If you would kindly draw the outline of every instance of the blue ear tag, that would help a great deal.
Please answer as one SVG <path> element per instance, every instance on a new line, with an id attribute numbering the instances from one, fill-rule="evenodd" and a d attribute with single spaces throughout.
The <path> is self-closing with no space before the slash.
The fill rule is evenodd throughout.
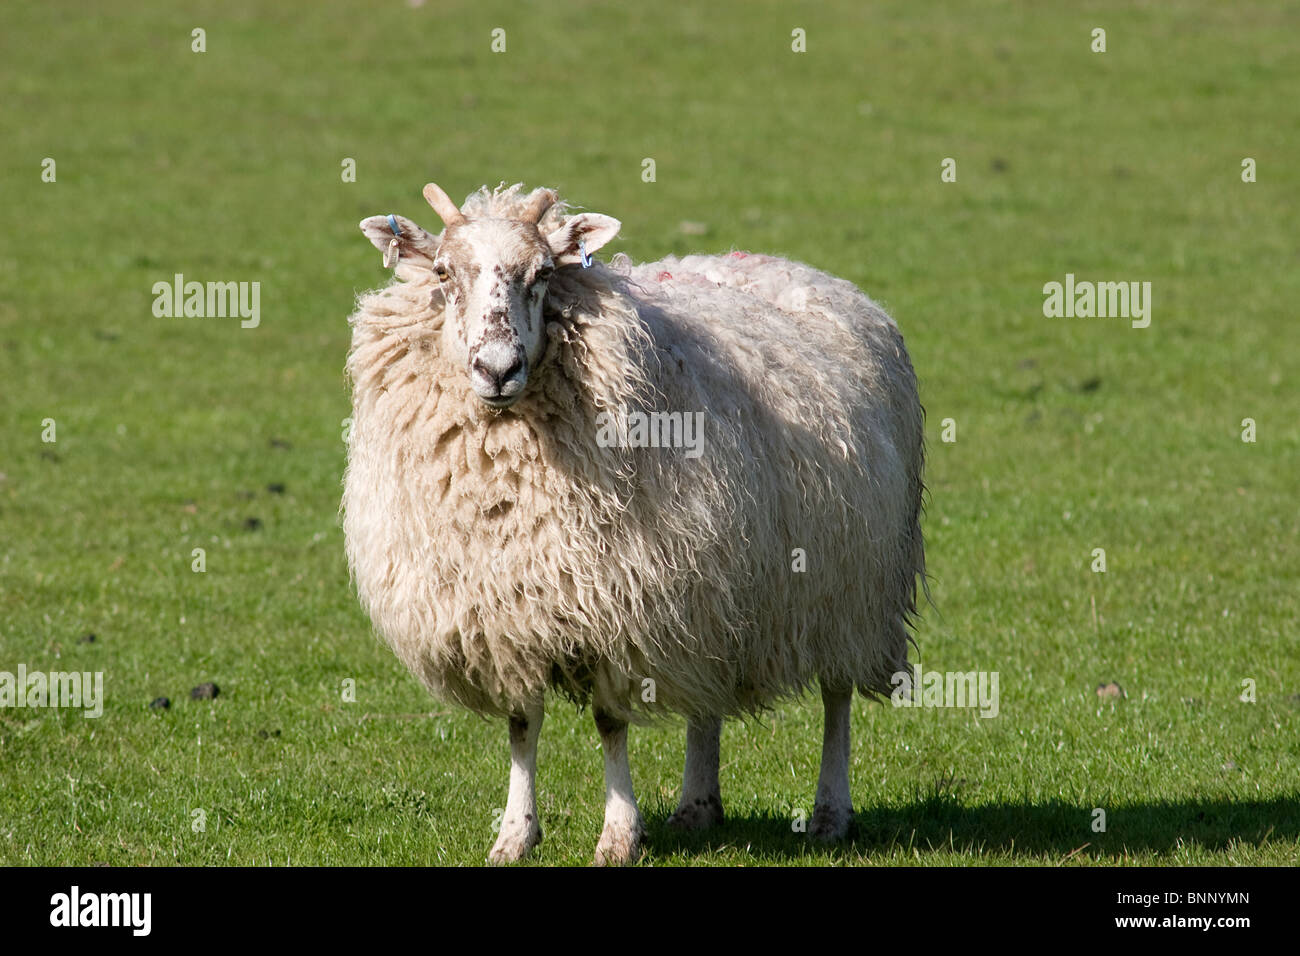
<path id="1" fill-rule="evenodd" d="M 402 235 L 397 223 L 393 214 L 388 214 L 386 219 L 394 237 L 389 242 L 387 249 L 384 254 L 383 263 L 385 269 L 391 266 L 395 268 L 400 254 L 398 246 L 398 240 Z"/>
<path id="2" fill-rule="evenodd" d="M 579 245 L 579 249 L 581 260 L 582 268 L 590 268 L 593 260 L 586 250 L 585 245 L 585 239 L 580 239 Z"/>

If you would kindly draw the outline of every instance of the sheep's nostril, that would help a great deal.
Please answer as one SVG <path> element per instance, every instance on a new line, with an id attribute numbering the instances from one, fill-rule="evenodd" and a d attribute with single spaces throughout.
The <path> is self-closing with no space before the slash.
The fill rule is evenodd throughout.
<path id="1" fill-rule="evenodd" d="M 518 357 L 508 369 L 502 374 L 498 380 L 499 385 L 509 381 L 517 377 L 523 370 L 524 362 L 522 357 Z"/>

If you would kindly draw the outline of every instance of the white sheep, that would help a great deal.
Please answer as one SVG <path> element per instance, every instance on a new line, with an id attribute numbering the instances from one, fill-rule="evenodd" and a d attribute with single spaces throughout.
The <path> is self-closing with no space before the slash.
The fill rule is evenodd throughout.
<path id="1" fill-rule="evenodd" d="M 643 831 L 626 756 L 627 722 L 679 713 L 687 718 L 687 753 L 681 802 L 669 823 L 690 829 L 720 823 L 719 740 L 723 717 L 751 714 L 820 683 L 825 715 L 823 754 L 810 834 L 843 838 L 853 817 L 848 775 L 851 694 L 888 694 L 891 675 L 907 667 L 908 630 L 924 565 L 921 529 L 923 435 L 915 376 L 896 323 L 853 285 L 793 261 L 740 253 L 608 266 L 588 258 L 616 235 L 621 223 L 599 214 L 570 215 L 551 190 L 479 189 L 459 208 L 432 183 L 424 194 L 446 225 L 437 237 L 403 217 L 371 216 L 360 227 L 379 249 L 396 254 L 396 282 L 359 300 L 347 368 L 353 385 L 353 420 L 342 504 L 347 554 L 361 601 L 386 642 L 431 692 L 481 713 L 508 717 L 511 757 L 509 796 L 490 862 L 517 861 L 541 841 L 534 787 L 536 748 L 548 688 L 591 705 L 605 754 L 606 811 L 595 862 L 625 863 L 638 857 Z"/>

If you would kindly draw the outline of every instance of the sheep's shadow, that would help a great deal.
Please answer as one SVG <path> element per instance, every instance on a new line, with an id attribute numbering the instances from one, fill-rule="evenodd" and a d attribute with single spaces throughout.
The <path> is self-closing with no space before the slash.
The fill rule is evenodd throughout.
<path id="1" fill-rule="evenodd" d="M 1093 831 L 1096 807 L 1071 804 L 1059 800 L 965 805 L 953 799 L 928 798 L 901 805 L 857 809 L 849 836 L 842 843 L 829 845 L 835 853 L 865 855 L 948 850 L 969 855 L 1006 855 L 1112 858 L 1130 852 L 1170 853 L 1187 844 L 1217 851 L 1236 845 L 1253 846 L 1300 841 L 1300 796 L 1254 801 L 1211 800 L 1157 801 L 1106 807 L 1105 832 Z M 667 812 L 648 813 L 646 846 L 652 853 L 689 855 L 728 847 L 743 849 L 756 857 L 797 858 L 828 848 L 796 830 L 793 816 L 765 812 L 727 816 L 723 824 L 706 831 L 682 832 L 667 825 Z"/>

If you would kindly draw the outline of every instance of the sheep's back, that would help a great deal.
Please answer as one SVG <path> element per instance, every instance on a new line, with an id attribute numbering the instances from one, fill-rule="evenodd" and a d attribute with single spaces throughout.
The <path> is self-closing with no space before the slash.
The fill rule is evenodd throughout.
<path id="1" fill-rule="evenodd" d="M 734 254 L 663 260 L 632 268 L 629 276 L 658 353 L 656 384 L 669 411 L 705 412 L 704 450 L 695 467 L 678 455 L 666 475 L 682 492 L 681 470 L 703 472 L 695 486 L 729 503 L 730 512 L 715 516 L 712 559 L 701 563 L 724 570 L 712 586 L 738 588 L 744 636 L 740 653 L 741 697 L 763 698 L 783 687 L 802 687 L 812 675 L 878 692 L 906 661 L 906 619 L 914 606 L 916 576 L 923 564 L 918 521 L 921 495 L 922 422 L 914 375 L 895 322 L 852 284 L 806 266 L 773 257 Z M 651 463 L 648 475 L 663 473 Z"/>

